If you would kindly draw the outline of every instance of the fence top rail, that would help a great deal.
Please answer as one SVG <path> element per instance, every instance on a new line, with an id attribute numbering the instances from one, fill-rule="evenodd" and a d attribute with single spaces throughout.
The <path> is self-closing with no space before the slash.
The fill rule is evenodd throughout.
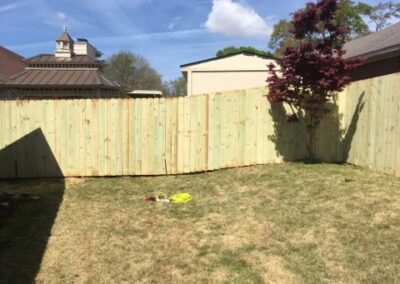
<path id="1" fill-rule="evenodd" d="M 15 101 L 21 103 L 25 103 L 33 101 L 56 101 L 60 102 L 67 101 L 83 101 L 81 100 L 90 101 L 143 101 L 172 100 L 177 100 L 180 98 L 189 100 L 193 99 L 194 101 L 196 98 L 212 96 L 232 96 L 243 95 L 247 93 L 260 92 L 266 93 L 268 92 L 267 88 L 263 88 L 254 88 L 239 90 L 224 91 L 207 94 L 196 95 L 192 96 L 178 96 L 150 98 L 105 98 L 55 98 L 33 98 L 35 97 L 29 98 L 5 98 L 0 96 L 0 102 L 4 101 L 6 102 Z"/>

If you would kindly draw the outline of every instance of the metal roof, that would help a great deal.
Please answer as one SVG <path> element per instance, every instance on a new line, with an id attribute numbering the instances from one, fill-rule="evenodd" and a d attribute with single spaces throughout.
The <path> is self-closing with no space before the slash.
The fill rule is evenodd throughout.
<path id="1" fill-rule="evenodd" d="M 73 70 L 43 69 L 26 69 L 26 70 L 10 78 L 10 81 L 6 84 L 11 87 L 84 87 L 94 87 L 117 88 L 124 88 L 123 84 L 101 72 L 102 71 L 95 69 L 81 70 L 71 69 Z"/>
<path id="2" fill-rule="evenodd" d="M 72 38 L 68 33 L 69 32 L 64 31 L 59 37 L 57 40 L 57 41 L 61 41 L 74 42 Z"/>
<path id="3" fill-rule="evenodd" d="M 7 76 L 11 76 L 23 70 L 25 66 L 24 58 L 18 54 L 1 46 L 0 47 L 0 72 L 1 74 L 5 74 Z"/>
<path id="4" fill-rule="evenodd" d="M 374 56 L 395 51 L 400 51 L 400 22 L 390 26 L 378 32 L 372 33 L 366 36 L 358 38 L 354 40 L 348 42 L 343 46 L 346 51 L 345 58 L 351 58 L 359 56 L 365 56 L 368 58 L 374 57 Z"/>
<path id="5" fill-rule="evenodd" d="M 223 56 L 217 57 L 219 56 L 211 58 L 194 62 L 181 65 L 180 67 L 186 67 L 195 65 L 212 61 L 217 60 L 218 60 L 230 57 L 235 56 L 242 54 L 246 55 L 257 56 L 262 58 L 276 60 L 276 58 L 271 56 L 260 55 L 260 54 L 248 51 L 244 51 L 240 52 Z"/>
<path id="6" fill-rule="evenodd" d="M 103 62 L 86 55 L 73 55 L 72 57 L 68 58 L 59 57 L 55 57 L 54 54 L 40 54 L 27 59 L 26 58 L 26 62 L 29 66 L 29 64 L 103 64 Z"/>

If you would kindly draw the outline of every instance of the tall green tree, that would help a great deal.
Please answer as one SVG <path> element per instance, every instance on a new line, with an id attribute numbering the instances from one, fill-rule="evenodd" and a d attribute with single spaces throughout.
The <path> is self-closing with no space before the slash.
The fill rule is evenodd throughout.
<path id="1" fill-rule="evenodd" d="M 375 24 L 375 31 L 379 31 L 389 25 L 391 20 L 400 18 L 400 3 L 395 3 L 392 1 L 387 2 L 381 2 L 374 6 L 365 5 L 364 9 L 364 13 L 368 18 L 371 22 Z"/>
<path id="2" fill-rule="evenodd" d="M 369 28 L 367 24 L 362 17 L 368 12 L 368 5 L 362 2 L 354 2 L 350 0 L 340 0 L 338 3 L 338 9 L 335 17 L 339 24 L 347 28 L 346 40 L 356 39 L 355 38 L 366 35 L 370 33 Z"/>
<path id="3" fill-rule="evenodd" d="M 121 51 L 112 55 L 106 60 L 107 66 L 104 70 L 105 73 L 111 76 L 132 89 L 151 90 L 163 90 L 163 84 L 161 76 L 155 69 L 151 67 L 148 61 L 142 56 L 129 51 Z"/>
<path id="4" fill-rule="evenodd" d="M 335 16 L 337 23 L 347 28 L 347 31 L 345 37 L 346 40 L 350 40 L 369 33 L 368 25 L 364 21 L 362 16 L 366 14 L 370 9 L 368 5 L 360 2 L 356 3 L 350 0 L 340 0 L 338 3 L 338 7 Z M 291 32 L 293 28 L 292 23 L 286 20 L 280 20 L 276 25 L 275 23 L 268 46 L 275 51 L 275 55 L 282 57 L 283 51 L 286 47 L 290 47 L 296 45 L 296 39 L 293 37 Z"/>
<path id="5" fill-rule="evenodd" d="M 294 46 L 296 43 L 296 41 L 291 32 L 293 28 L 292 24 L 290 21 L 284 20 L 280 20 L 279 22 L 274 25 L 272 35 L 271 33 L 270 39 L 268 45 L 268 47 L 275 51 L 275 55 L 279 57 L 283 55 L 283 52 L 285 48 Z"/>
<path id="6" fill-rule="evenodd" d="M 242 46 L 238 47 L 231 46 L 227 47 L 218 51 L 217 50 L 216 56 L 219 57 L 236 54 L 239 53 L 244 52 L 248 52 L 258 54 L 264 56 L 273 57 L 273 55 L 271 52 L 267 51 L 260 50 L 250 46 Z"/>
<path id="7" fill-rule="evenodd" d="M 95 49 L 95 54 L 96 58 L 101 58 L 103 54 L 103 52 L 96 48 Z"/>
<path id="8" fill-rule="evenodd" d="M 184 77 L 180 77 L 180 78 L 175 79 L 164 83 L 164 92 L 166 96 L 186 96 L 187 94 L 187 83 Z"/>

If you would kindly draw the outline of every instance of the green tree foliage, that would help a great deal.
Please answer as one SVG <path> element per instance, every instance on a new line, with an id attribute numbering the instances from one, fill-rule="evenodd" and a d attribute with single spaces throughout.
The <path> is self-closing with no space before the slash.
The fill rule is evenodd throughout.
<path id="1" fill-rule="evenodd" d="M 147 60 L 142 56 L 129 51 L 121 51 L 112 55 L 106 60 L 107 66 L 104 71 L 107 74 L 118 80 L 130 88 L 134 90 L 163 90 L 163 83 L 160 74 L 156 70 L 152 68 Z"/>
<path id="2" fill-rule="evenodd" d="M 375 24 L 375 31 L 379 31 L 389 25 L 391 20 L 400 18 L 400 3 L 393 3 L 393 0 L 388 2 L 381 2 L 375 6 L 364 5 L 364 13 L 368 18 L 371 22 Z"/>
<path id="3" fill-rule="evenodd" d="M 369 7 L 368 5 L 360 2 L 356 3 L 350 0 L 341 0 L 338 4 L 338 9 L 335 17 L 337 22 L 341 25 L 347 27 L 346 41 L 352 39 L 368 34 L 369 32 L 368 26 L 363 19 L 362 16 L 367 14 Z M 293 37 L 291 31 L 293 28 L 291 22 L 286 20 L 281 20 L 276 24 L 274 26 L 273 31 L 268 44 L 269 48 L 275 50 L 275 55 L 280 56 L 283 54 L 283 50 L 287 47 L 295 46 L 296 41 Z"/>
<path id="4" fill-rule="evenodd" d="M 103 54 L 103 52 L 96 48 L 95 49 L 95 54 L 96 58 L 101 58 Z"/>
<path id="5" fill-rule="evenodd" d="M 275 50 L 275 55 L 279 57 L 283 55 L 283 51 L 285 48 L 294 46 L 296 43 L 296 41 L 292 35 L 291 30 L 293 29 L 292 24 L 292 23 L 286 20 L 281 20 L 276 24 L 274 25 L 272 34 L 271 35 L 268 45 L 268 47 L 274 50 Z"/>
<path id="6" fill-rule="evenodd" d="M 230 46 L 220 50 L 216 53 L 217 58 L 218 57 L 219 57 L 236 54 L 243 52 L 249 52 L 257 54 L 264 56 L 273 57 L 273 55 L 271 52 L 267 51 L 259 50 L 253 47 L 249 46 L 244 46 L 238 47 Z"/>
<path id="7" fill-rule="evenodd" d="M 164 92 L 165 96 L 186 96 L 187 94 L 187 83 L 184 77 L 181 77 L 174 80 L 170 80 L 170 81 L 164 83 Z"/>
<path id="8" fill-rule="evenodd" d="M 339 6 L 338 10 L 336 14 L 336 19 L 340 24 L 344 26 L 348 29 L 346 37 L 347 40 L 353 39 L 362 36 L 366 35 L 370 33 L 368 25 L 364 21 L 362 16 L 365 15 L 368 9 L 368 5 L 364 3 L 360 2 L 356 3 L 350 0 L 339 0 Z"/>

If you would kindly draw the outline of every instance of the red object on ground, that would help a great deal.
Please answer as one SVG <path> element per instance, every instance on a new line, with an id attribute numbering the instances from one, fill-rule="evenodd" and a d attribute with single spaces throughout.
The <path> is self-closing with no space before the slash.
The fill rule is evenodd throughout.
<path id="1" fill-rule="evenodd" d="M 156 201 L 156 197 L 147 195 L 145 195 L 144 200 L 147 201 Z"/>

